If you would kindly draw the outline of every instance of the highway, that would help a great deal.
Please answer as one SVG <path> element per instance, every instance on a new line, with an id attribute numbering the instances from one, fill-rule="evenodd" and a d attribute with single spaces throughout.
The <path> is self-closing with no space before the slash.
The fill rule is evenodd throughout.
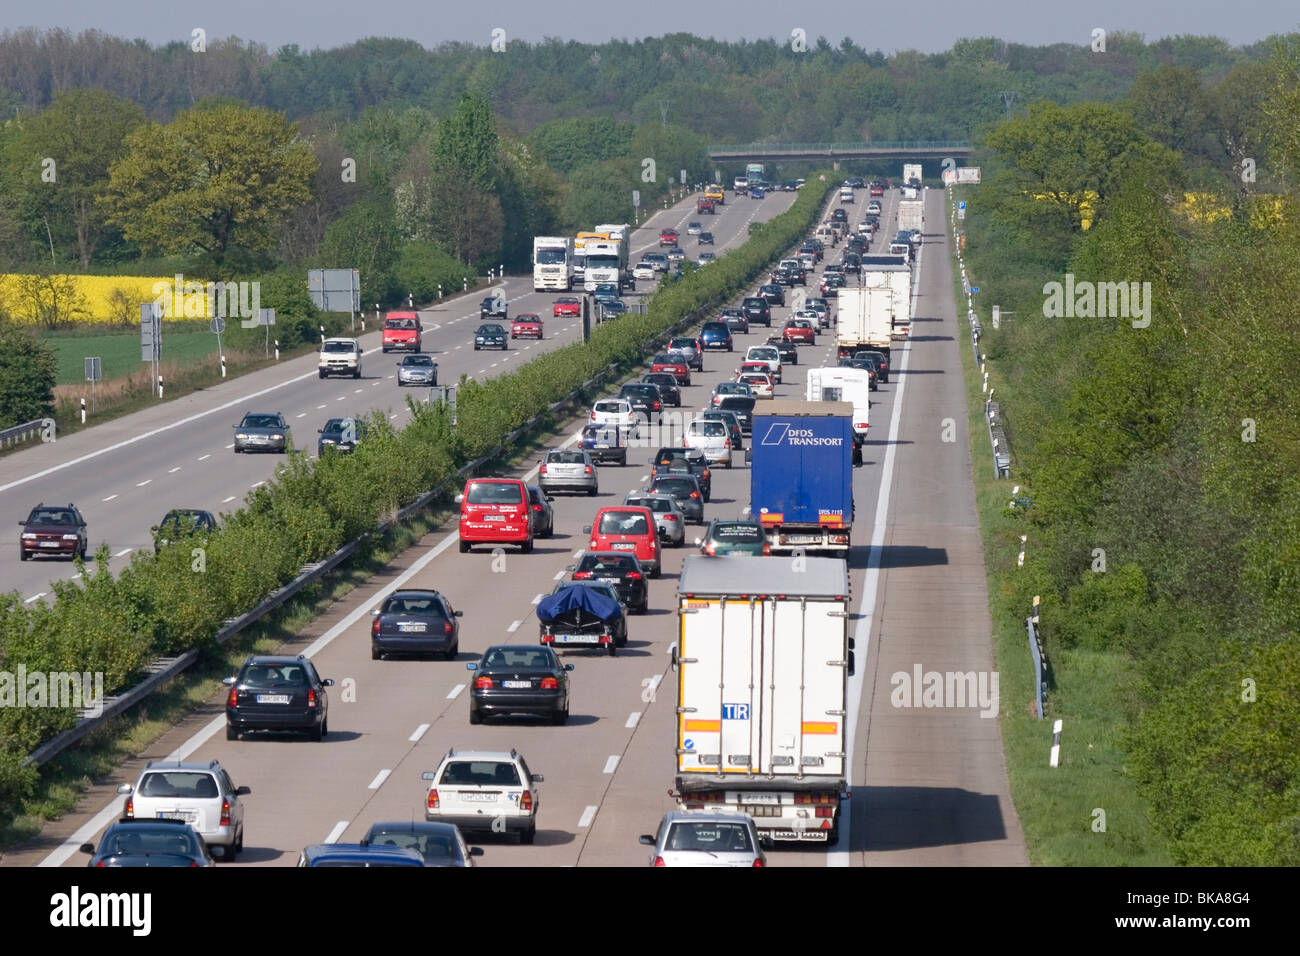
<path id="1" fill-rule="evenodd" d="M 668 653 L 676 638 L 675 585 L 686 549 L 666 549 L 663 577 L 650 583 L 651 612 L 629 618 L 629 645 L 613 659 L 596 651 L 573 651 L 571 719 L 562 727 L 519 721 L 469 726 L 466 664 L 491 644 L 538 641 L 534 609 L 586 543 L 581 531 L 601 505 L 615 503 L 647 479 L 654 440 L 631 456 L 627 467 L 602 466 L 599 497 L 555 497 L 556 537 L 538 540 L 534 554 L 507 553 L 503 564 L 486 551 L 458 554 L 454 520 L 432 533 L 298 635 L 283 651 L 309 654 L 322 674 L 331 678 L 329 736 L 321 743 L 277 737 L 226 742 L 221 695 L 91 790 L 82 806 L 5 859 L 5 865 L 85 865 L 75 846 L 95 839 L 122 807 L 114 788 L 133 779 L 150 759 L 219 759 L 239 785 L 248 785 L 245 852 L 236 865 L 292 866 L 307 843 L 356 840 L 375 821 L 421 818 L 425 788 L 419 774 L 435 768 L 447 748 L 518 749 L 541 774 L 537 842 L 523 847 L 504 837 L 485 837 L 482 866 L 646 865 L 648 849 L 637 843 L 672 806 L 675 686 Z M 898 672 L 993 670 L 988 603 L 970 473 L 971 469 L 942 192 L 929 190 L 912 340 L 895 346 L 890 382 L 874 393 L 868 446 L 853 479 L 857 512 L 851 558 L 857 669 L 851 685 L 853 739 L 848 831 L 837 847 L 779 848 L 768 853 L 773 866 L 1024 865 L 1024 839 L 1010 799 L 998 722 L 972 709 L 897 708 L 890 703 L 891 677 Z M 437 587 L 463 612 L 458 661 L 371 661 L 368 613 L 391 588 Z M 765 340 L 767 329 L 737 336 L 736 354 L 710 353 L 682 396 L 686 407 L 702 407 L 716 382 L 731 377 L 745 347 Z M 748 501 L 748 467 L 717 469 L 705 517 L 738 515 Z M 801 351 L 775 395 L 801 398 L 807 368 L 835 362 L 832 330 Z M 898 193 L 888 192 L 874 253 L 893 231 Z M 718 220 L 758 203 L 728 202 Z M 956 441 L 942 441 L 945 418 L 954 420 Z M 347 399 L 351 383 L 321 382 Z M 780 328 L 789 309 L 773 308 L 773 327 Z M 572 439 L 581 423 L 575 419 L 556 443 Z M 850 218 L 866 211 L 863 190 Z M 212 441 L 229 436 L 214 425 Z M 535 476 L 535 462 L 518 473 Z"/>
<path id="2" fill-rule="evenodd" d="M 113 560 L 122 561 L 137 550 L 152 551 L 151 527 L 171 508 L 200 508 L 216 513 L 236 511 L 248 491 L 271 478 L 284 457 L 274 454 L 233 454 L 233 427 L 247 411 L 284 413 L 295 446 L 314 455 L 318 430 L 328 419 L 382 409 L 399 424 L 407 417 L 406 394 L 424 397 L 426 389 L 398 387 L 395 376 L 400 353 L 383 354 L 374 321 L 362 336 L 362 379 L 318 378 L 315 352 L 219 385 L 0 459 L 0 513 L 10 516 L 13 547 L 0 549 L 0 589 L 17 590 L 23 601 L 53 600 L 49 582 L 76 576 L 73 562 L 59 557 L 19 562 L 17 523 L 39 502 L 78 505 L 89 525 L 89 570 L 94 569 L 94 550 L 107 541 Z M 534 293 L 531 277 L 508 277 L 503 284 L 511 316 L 533 311 L 545 320 L 545 339 L 512 341 L 507 351 L 474 351 L 472 339 L 479 322 L 478 304 L 486 292 L 469 293 L 422 311 L 423 349 L 435 357 L 441 384 L 454 384 L 462 374 L 480 380 L 510 370 L 540 353 L 581 339 L 580 319 L 552 319 L 552 304 L 559 293 Z M 771 219 L 793 205 L 795 193 L 776 193 L 765 199 L 726 202 L 714 216 L 696 216 L 693 196 L 653 215 L 633 236 L 632 262 L 657 245 L 659 229 L 671 226 L 682 232 L 681 247 L 693 259 L 698 253 L 693 237 L 685 235 L 688 221 L 699 218 L 714 234 L 718 255 L 746 241 L 748 222 Z M 638 291 L 647 291 L 652 284 L 642 281 Z"/>

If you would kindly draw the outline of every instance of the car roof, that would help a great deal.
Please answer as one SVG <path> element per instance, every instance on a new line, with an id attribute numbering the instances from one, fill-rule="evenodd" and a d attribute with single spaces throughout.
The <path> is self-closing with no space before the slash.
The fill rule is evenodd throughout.
<path id="1" fill-rule="evenodd" d="M 453 747 L 444 755 L 444 760 L 458 759 L 475 760 L 498 760 L 506 762 L 515 762 L 519 757 L 518 751 L 458 750 Z M 539 645 L 497 645 L 489 648 L 484 652 L 495 650 L 536 650 Z"/>
<path id="2" fill-rule="evenodd" d="M 206 763 L 191 761 L 172 761 L 164 760 L 149 763 L 142 772 L 157 770 L 200 771 L 215 771 L 221 769 L 221 764 L 216 759 Z"/>
<path id="3" fill-rule="evenodd" d="M 310 659 L 303 655 L 251 655 L 247 658 L 245 663 L 274 664 L 283 664 L 303 662 L 310 662 Z"/>

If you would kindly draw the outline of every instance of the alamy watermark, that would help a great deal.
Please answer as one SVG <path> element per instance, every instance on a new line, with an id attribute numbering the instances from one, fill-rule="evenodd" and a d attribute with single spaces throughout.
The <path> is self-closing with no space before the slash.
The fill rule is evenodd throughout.
<path id="1" fill-rule="evenodd" d="M 1109 282 L 1095 283 L 1087 280 L 1076 282 L 1073 273 L 1066 273 L 1064 283 L 1054 281 L 1046 283 L 1042 290 L 1046 297 L 1042 311 L 1044 316 L 1050 318 L 1132 318 L 1132 328 L 1145 328 L 1151 324 L 1151 282 Z"/>
<path id="2" fill-rule="evenodd" d="M 896 708 L 914 707 L 919 708 L 980 708 L 982 718 L 997 717 L 999 709 L 999 675 L 997 671 L 948 672 L 924 671 L 921 663 L 915 663 L 912 673 L 898 671 L 891 676 L 891 704 Z"/>
<path id="3" fill-rule="evenodd" d="M 253 328 L 259 326 L 260 304 L 260 281 L 218 282 L 203 282 L 195 280 L 185 280 L 183 274 L 176 274 L 172 283 L 162 280 L 152 285 L 151 293 L 156 297 L 154 301 L 164 318 L 225 318 L 240 317 L 243 328 Z"/>
<path id="4" fill-rule="evenodd" d="M 0 707 L 23 708 L 71 708 L 81 711 L 86 717 L 100 717 L 103 712 L 103 672 L 28 671 L 21 663 L 16 672 L 0 671 Z"/>

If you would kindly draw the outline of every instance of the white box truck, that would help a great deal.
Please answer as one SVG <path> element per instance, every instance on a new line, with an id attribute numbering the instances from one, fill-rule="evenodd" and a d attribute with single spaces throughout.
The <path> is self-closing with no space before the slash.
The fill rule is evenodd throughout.
<path id="1" fill-rule="evenodd" d="M 838 840 L 842 799 L 846 798 L 847 681 L 853 670 L 853 642 L 849 636 L 850 598 L 846 560 L 835 557 L 803 557 L 800 573 L 792 573 L 790 557 L 711 557 L 693 554 L 686 556 L 678 583 L 679 639 L 672 658 L 678 681 L 676 801 L 682 810 L 728 808 L 751 815 L 764 842 L 815 842 L 831 845 Z"/>
<path id="2" fill-rule="evenodd" d="M 535 293 L 550 290 L 570 291 L 573 283 L 573 240 L 567 237 L 536 236 L 534 240 L 533 263 L 534 268 L 533 279 Z"/>
<path id="3" fill-rule="evenodd" d="M 924 214 L 924 200 L 900 200 L 898 210 L 898 221 L 899 229 L 908 231 L 917 230 L 923 230 Z"/>
<path id="4" fill-rule="evenodd" d="M 922 179 L 922 164 L 916 163 L 914 164 L 904 164 L 903 168 L 902 185 L 904 187 L 911 185 L 920 188 Z"/>
<path id="5" fill-rule="evenodd" d="M 852 424 L 854 436 L 854 464 L 861 463 L 861 449 L 869 431 L 870 374 L 866 369 L 840 366 L 834 367 L 810 368 L 806 374 L 806 400 L 810 402 L 845 402 L 853 405 Z"/>
<path id="6" fill-rule="evenodd" d="M 842 359 L 864 349 L 877 350 L 889 355 L 895 322 L 900 316 L 907 321 L 910 304 L 910 269 L 906 266 L 863 266 L 860 276 L 862 285 L 856 288 L 846 286 L 839 290 L 837 306 L 837 356 Z"/>

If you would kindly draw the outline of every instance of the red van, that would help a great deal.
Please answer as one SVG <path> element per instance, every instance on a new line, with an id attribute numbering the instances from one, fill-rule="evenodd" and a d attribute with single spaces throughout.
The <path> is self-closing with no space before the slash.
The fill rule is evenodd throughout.
<path id="1" fill-rule="evenodd" d="M 474 544 L 506 544 L 519 545 L 525 554 L 533 550 L 533 535 L 527 490 L 524 482 L 518 479 L 498 478 L 473 478 L 468 480 L 463 493 L 456 496 L 455 501 L 460 507 L 459 538 L 460 553 L 467 553 Z"/>
<path id="2" fill-rule="evenodd" d="M 382 352 L 386 353 L 392 350 L 408 350 L 417 353 L 421 353 L 421 343 L 422 325 L 417 313 L 413 311 L 393 311 L 386 314 L 382 335 Z"/>
<path id="3" fill-rule="evenodd" d="M 661 549 L 653 513 L 648 508 L 633 506 L 611 506 L 598 509 L 593 525 L 584 527 L 583 532 L 589 535 L 589 550 L 633 553 L 651 577 L 658 577 L 661 569 Z"/>

